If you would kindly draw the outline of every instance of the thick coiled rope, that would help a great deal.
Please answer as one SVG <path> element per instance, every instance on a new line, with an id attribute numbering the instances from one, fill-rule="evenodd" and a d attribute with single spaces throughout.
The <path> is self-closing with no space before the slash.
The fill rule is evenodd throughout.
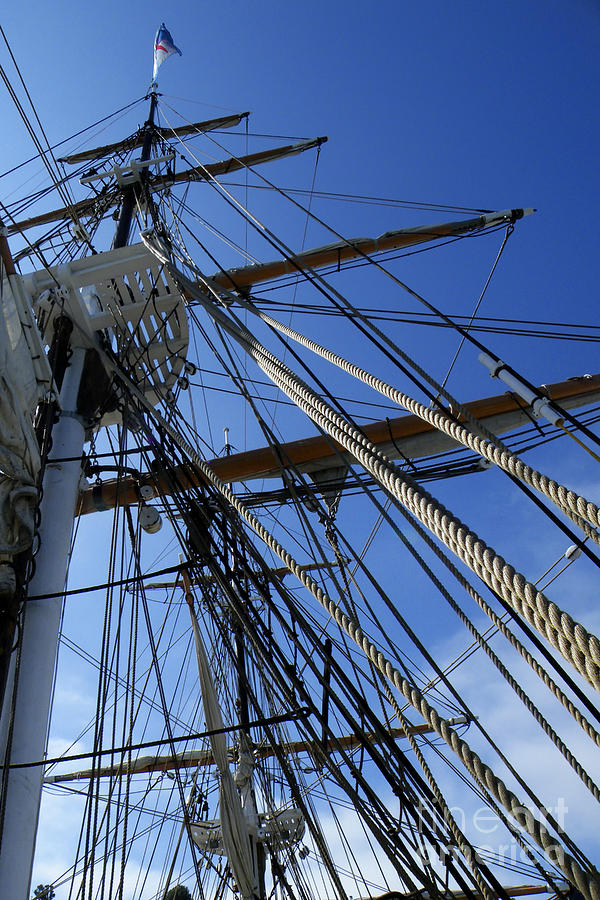
<path id="1" fill-rule="evenodd" d="M 482 437 L 450 419 L 442 412 L 432 410 L 363 369 L 256 309 L 254 305 L 238 297 L 240 304 L 267 323 L 366 383 L 390 399 L 490 461 L 539 490 L 551 499 L 596 543 L 600 543 L 600 534 L 574 511 L 584 509 L 594 522 L 598 518 L 598 507 L 528 466 L 464 410 L 467 420 L 476 426 Z M 425 532 L 420 531 L 421 535 L 461 582 L 465 583 L 470 594 L 539 676 L 584 730 L 596 743 L 600 743 L 600 737 L 596 731 L 547 673 L 523 646 L 452 564 Z M 214 304 L 206 301 L 205 295 L 198 291 L 190 281 L 186 285 L 210 312 L 214 311 Z M 441 392 L 451 400 L 451 396 Z M 413 520 L 414 527 L 419 527 Z"/>
<path id="2" fill-rule="evenodd" d="M 501 675 L 516 694 L 526 708 L 597 801 L 600 802 L 600 790 L 596 784 L 539 709 L 523 689 L 492 648 L 490 644 L 479 631 L 458 603 L 429 566 L 410 541 L 400 533 L 403 542 L 411 554 L 488 657 Z"/>
<path id="3" fill-rule="evenodd" d="M 583 519 L 593 526 L 600 526 L 600 507 L 528 465 L 506 447 L 473 433 L 463 424 L 452 420 L 443 411 L 429 408 L 405 393 L 393 387 L 376 376 L 259 310 L 254 306 L 242 300 L 241 305 L 261 318 L 264 322 L 313 352 L 340 368 L 459 443 L 540 492 L 571 517 L 581 527 Z M 600 535 L 591 529 L 585 533 L 600 544 Z"/>
<path id="4" fill-rule="evenodd" d="M 399 706 L 388 682 L 381 673 L 378 673 L 387 698 L 400 724 L 404 729 L 413 751 L 423 770 L 425 775 L 441 806 L 445 820 L 448 824 L 447 814 L 452 815 L 443 796 L 438 796 L 439 789 L 416 740 L 415 736 L 411 734 L 410 724 L 403 714 L 402 710 Z M 542 878 L 547 879 L 549 887 L 558 893 L 558 885 L 542 867 L 539 860 L 535 856 L 533 850 L 528 844 L 521 832 L 514 824 L 493 797 L 482 789 L 482 796 L 489 807 L 497 816 L 511 834 L 514 841 L 521 849 L 524 855 L 538 871 Z M 464 848 L 456 841 L 471 868 L 473 860 L 468 857 L 469 847 Z"/>
<path id="5" fill-rule="evenodd" d="M 433 540 L 431 536 L 399 501 L 392 497 L 392 502 L 406 520 L 468 594 L 479 606 L 496 627 L 509 642 L 588 736 L 600 748 L 600 734 L 552 678 L 547 671 L 530 652 L 503 620 L 471 584 L 440 546 Z M 388 518 L 389 524 L 397 535 L 405 544 L 410 552 L 418 556 L 412 545 L 394 522 Z"/>
<path id="6" fill-rule="evenodd" d="M 471 871 L 484 900 L 496 900 L 496 893 L 491 891 L 490 887 L 483 877 L 479 868 L 476 864 L 476 854 L 474 849 L 460 829 L 432 772 L 411 729 L 411 724 L 403 714 L 389 686 L 389 682 L 382 678 L 382 684 L 389 702 L 410 744 L 412 750 L 437 801 L 445 823 Z"/>
<path id="7" fill-rule="evenodd" d="M 326 432 L 354 457 L 385 488 L 404 505 L 428 528 L 432 531 L 487 584 L 543 635 L 596 689 L 600 692 L 600 640 L 549 600 L 461 521 L 407 475 L 403 473 L 362 434 L 331 407 L 295 374 L 257 341 L 247 329 L 234 324 L 218 310 L 212 310 L 213 315 L 247 351 L 269 377 Z"/>

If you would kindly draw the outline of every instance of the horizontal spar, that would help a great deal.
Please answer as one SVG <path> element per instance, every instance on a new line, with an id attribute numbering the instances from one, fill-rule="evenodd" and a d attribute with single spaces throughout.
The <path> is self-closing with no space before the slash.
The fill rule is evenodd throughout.
<path id="1" fill-rule="evenodd" d="M 343 240 L 306 251 L 291 257 L 223 271 L 213 275 L 210 282 L 230 290 L 239 290 L 283 276 L 331 265 L 341 266 L 343 262 L 360 258 L 368 258 L 383 251 L 397 250 L 444 238 L 461 236 L 487 228 L 511 223 L 531 213 L 530 209 L 507 209 L 464 220 L 392 230 L 375 238 L 363 237 Z"/>
<path id="2" fill-rule="evenodd" d="M 175 754 L 140 757 L 130 763 L 117 764 L 74 772 L 47 776 L 43 783 L 58 783 L 94 777 L 102 777 L 137 774 L 159 771 L 170 771 L 179 769 L 213 765 L 214 761 L 212 752 L 204 750 L 193 750 Z M 371 734 L 363 735 L 361 739 L 355 734 L 338 737 L 333 741 L 328 741 L 325 749 L 321 742 L 309 741 L 297 741 L 282 743 L 278 751 L 291 755 L 306 753 L 314 754 L 323 752 L 332 753 L 342 749 L 351 750 L 361 746 L 365 738 L 372 742 L 377 742 L 378 738 Z M 414 735 L 430 733 L 432 729 L 428 724 L 413 725 L 407 730 L 400 728 L 389 729 L 389 734 L 393 739 L 405 737 L 409 734 Z M 254 759 L 263 759 L 275 756 L 275 749 L 267 745 L 258 746 L 253 749 Z M 450 721 L 455 724 L 466 724 L 464 716 Z M 231 747 L 228 751 L 230 760 L 234 760 L 236 751 Z"/>
<path id="3" fill-rule="evenodd" d="M 278 445 L 277 450 L 269 446 L 208 460 L 210 465 L 221 480 L 228 483 L 281 476 L 283 466 L 310 474 L 341 465 L 342 458 L 348 460 L 348 455 L 330 439 L 318 435 Z M 392 460 L 404 457 L 411 459 L 423 458 L 463 446 L 414 415 L 405 415 L 367 424 L 362 429 L 367 438 Z M 139 503 L 139 486 L 149 484 L 159 496 L 172 492 L 172 479 L 158 472 L 151 474 L 143 474 L 138 481 L 130 477 L 91 486 L 82 493 L 79 514 L 84 514 Z M 500 434 L 510 431 L 531 420 L 531 409 L 511 394 L 503 394 L 463 404 L 471 415 L 495 433 Z M 566 408 L 571 409 L 600 401 L 600 374 L 573 378 L 557 383 L 543 386 L 542 391 Z M 202 480 L 189 467 L 176 472 L 177 480 L 191 488 Z"/>
<path id="4" fill-rule="evenodd" d="M 240 113 L 197 122 L 175 128 L 170 128 L 154 126 L 153 130 L 157 139 L 169 140 L 174 136 L 178 137 L 231 128 L 239 124 L 241 120 L 249 116 L 249 112 Z M 140 129 L 137 133 L 123 140 L 76 153 L 60 158 L 59 162 L 70 164 L 76 164 L 88 160 L 95 160 L 119 152 L 126 152 L 142 146 L 145 138 L 145 129 Z"/>
<path id="5" fill-rule="evenodd" d="M 154 193 L 179 182 L 206 181 L 213 179 L 220 175 L 289 157 L 320 146 L 326 141 L 327 137 L 319 137 L 311 140 L 292 145 L 287 145 L 238 157 L 232 157 L 221 161 L 213 162 L 167 176 L 160 175 L 150 178 L 148 184 L 150 190 Z M 75 203 L 70 206 L 52 210 L 19 222 L 13 222 L 7 226 L 8 234 L 20 233 L 31 228 L 57 221 L 76 219 L 97 214 L 101 217 L 105 215 L 111 207 L 117 205 L 121 198 L 121 191 L 112 180 L 102 192 L 84 200 Z M 127 162 L 121 168 L 123 172 L 127 172 Z M 113 176 L 109 172 L 105 174 L 109 180 Z"/>

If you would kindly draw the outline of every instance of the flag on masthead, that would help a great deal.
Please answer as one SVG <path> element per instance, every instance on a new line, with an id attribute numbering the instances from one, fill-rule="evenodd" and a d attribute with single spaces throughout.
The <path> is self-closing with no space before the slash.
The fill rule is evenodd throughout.
<path id="1" fill-rule="evenodd" d="M 154 53 L 153 81 L 156 79 L 158 68 L 167 58 L 175 53 L 182 55 L 181 51 L 174 44 L 170 33 L 163 22 L 157 31 L 155 40 Z"/>

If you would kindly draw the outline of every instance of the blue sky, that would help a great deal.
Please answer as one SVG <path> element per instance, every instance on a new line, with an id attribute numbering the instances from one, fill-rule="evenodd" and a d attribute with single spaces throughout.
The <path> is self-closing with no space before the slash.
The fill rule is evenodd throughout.
<path id="1" fill-rule="evenodd" d="M 4 10 L 2 24 L 50 141 L 57 141 L 145 93 L 151 76 L 153 37 L 163 19 L 184 56 L 167 61 L 158 75 L 163 101 L 190 118 L 203 119 L 231 110 L 252 110 L 250 131 L 286 136 L 329 135 L 317 168 L 316 189 L 482 208 L 534 206 L 539 212 L 517 225 L 480 312 L 485 314 L 597 324 L 598 117 L 597 112 L 600 3 L 588 1 L 431 2 L 425 5 L 381 0 L 370 7 L 356 0 L 293 3 L 229 0 L 218 3 L 104 3 L 88 16 L 77 3 L 32 3 Z M 446 250 L 408 260 L 397 272 L 440 307 L 461 315 L 471 311 L 500 245 L 496 235 L 482 249 Z M 505 499 L 503 482 L 491 480 L 488 507 L 467 502 L 477 528 L 484 529 L 491 505 L 495 513 L 491 538 L 513 531 L 515 563 L 537 576 L 564 546 L 563 536 L 533 537 L 540 522 L 516 501 Z M 595 344 L 554 344 L 493 338 L 492 347 L 538 384 L 600 369 Z M 431 221 L 433 214 L 395 209 L 319 205 L 314 208 L 348 237 Z M 34 151 L 5 91 L 0 93 L 0 119 L 9 138 L 0 144 L 0 173 Z M 501 391 L 466 349 L 450 383 L 463 400 Z M 411 350 L 423 354 L 438 377 L 443 375 L 457 343 L 451 335 L 437 335 L 434 347 L 424 329 L 410 336 Z M 565 451 L 558 462 L 558 475 L 598 498 L 597 479 L 583 464 L 583 457 Z M 289 187 L 309 187 L 315 158 L 284 162 L 264 173 Z M 592 626 L 598 617 L 588 611 L 592 573 L 584 567 L 580 577 L 571 579 L 565 605 L 571 603 Z M 145 104 L 97 139 L 98 144 L 134 131 L 146 115 Z M 300 247 L 305 222 L 293 217 L 283 224 L 289 244 Z M 377 305 L 381 297 L 358 275 L 356 303 Z M 441 486 L 445 503 L 465 500 L 463 481 Z M 306 245 L 334 240 L 311 224 Z M 250 235 L 250 248 L 258 257 L 274 255 Z M 225 409 L 215 413 L 215 431 L 230 423 Z M 357 545 L 371 528 L 371 521 L 356 524 Z M 19 179 L 0 179 L 0 197 L 15 185 Z M 398 309 L 413 308 L 403 294 L 394 301 Z M 14 73 L 2 46 L 0 57 L 12 79 Z M 485 699 L 495 704 L 494 686 L 485 685 Z M 417 607 L 422 586 L 417 578 L 412 585 Z M 239 432 L 231 437 L 240 449 L 245 439 Z M 452 635 L 437 633 L 440 649 Z M 81 584 L 84 571 L 75 570 L 72 581 Z M 498 730 L 506 729 L 506 720 L 499 714 Z M 533 778 L 537 760 L 528 758 Z"/>
<path id="2" fill-rule="evenodd" d="M 485 208 L 534 206 L 540 211 L 520 228 L 506 263 L 511 302 L 528 314 L 541 307 L 549 318 L 570 314 L 593 315 L 596 289 L 593 267 L 598 190 L 597 50 L 600 27 L 600 6 L 594 2 L 435 2 L 422 9 L 413 3 L 381 1 L 369 11 L 359 2 L 248 3 L 231 0 L 218 4 L 176 3 L 166 8 L 154 2 L 126 5 L 107 1 L 89 19 L 76 4 L 69 3 L 12 5 L 3 14 L 3 26 L 50 139 L 59 140 L 144 93 L 150 80 L 152 42 L 157 22 L 165 20 L 184 56 L 167 62 L 160 72 L 160 90 L 190 118 L 218 115 L 218 109 L 253 110 L 250 127 L 255 132 L 300 136 L 329 135 L 319 162 L 317 188 Z M 12 140 L 3 143 L 0 165 L 2 172 L 31 152 L 30 142 L 5 92 L 1 94 L 0 112 Z M 390 228 L 404 224 L 404 215 L 390 209 L 373 227 Z M 117 127 L 133 131 L 145 113 L 141 106 Z M 357 214 L 343 225 L 358 234 L 366 218 Z M 280 177 L 287 180 L 297 171 L 290 165 Z M 499 315 L 503 301 L 491 298 Z M 186 105 L 170 98 L 186 98 L 195 102 Z M 473 298 L 463 297 L 463 312 Z"/>

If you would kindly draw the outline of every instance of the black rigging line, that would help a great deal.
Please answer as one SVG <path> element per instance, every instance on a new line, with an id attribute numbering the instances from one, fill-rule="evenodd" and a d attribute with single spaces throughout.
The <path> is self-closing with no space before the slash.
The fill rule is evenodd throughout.
<path id="1" fill-rule="evenodd" d="M 359 248 L 356 248 L 358 255 L 381 271 L 455 330 L 465 339 L 484 352 L 496 357 L 488 348 L 434 305 L 408 286 L 382 265 L 371 258 Z M 311 274 L 294 260 L 292 251 L 269 230 L 264 225 L 260 229 L 244 211 L 246 218 L 284 257 L 296 269 L 315 286 L 325 285 L 329 291 L 338 296 L 340 295 L 327 284 L 323 278 L 311 270 Z M 291 203 L 342 241 L 346 241 L 345 237 L 328 225 L 313 212 L 289 196 L 252 167 L 247 167 L 265 184 L 276 190 Z M 600 446 L 600 438 L 588 429 L 566 410 L 555 403 L 553 405 L 577 428 L 596 444 Z M 537 395 L 537 388 L 509 365 L 504 364 L 504 368 L 520 380 Z M 362 329 L 355 320 L 351 320 L 396 365 L 402 368 L 397 360 L 390 356 L 389 352 Z M 212 185 L 219 182 L 214 179 L 208 182 Z M 229 204 L 235 207 L 231 200 L 225 197 Z M 329 299 L 337 305 L 330 294 Z M 218 142 L 211 139 L 218 147 Z"/>
<path id="2" fill-rule="evenodd" d="M 600 342 L 600 335 L 587 333 L 566 333 L 562 330 L 558 331 L 543 330 L 542 328 L 524 328 L 495 326 L 483 323 L 511 323 L 523 325 L 555 326 L 559 328 L 599 330 L 599 326 L 543 321 L 539 321 L 477 316 L 469 330 L 493 334 L 566 341 L 593 342 Z M 452 328 L 447 323 L 438 321 L 429 313 L 421 313 L 417 311 L 396 311 L 392 309 L 355 307 L 360 314 L 367 315 L 371 320 L 415 325 L 445 329 Z M 316 304 L 296 302 L 293 308 L 295 314 L 323 317 L 347 317 L 335 309 Z M 284 301 L 268 299 L 252 293 L 251 298 L 256 306 L 271 312 L 287 312 L 293 307 Z M 452 319 L 466 319 L 470 317 L 453 315 Z"/>
<path id="3" fill-rule="evenodd" d="M 239 731 L 239 724 L 198 732 L 191 732 L 185 735 L 169 737 L 157 740 L 137 743 L 129 743 L 122 746 L 106 748 L 98 751 L 96 756 L 114 755 L 136 750 L 155 748 L 176 743 L 198 740 L 221 734 L 227 734 Z M 92 755 L 92 751 L 82 753 L 59 756 L 38 761 L 30 761 L 23 763 L 11 763 L 8 767 L 0 763 L 0 768 L 18 769 L 41 766 L 47 767 L 55 764 L 89 759 Z M 311 711 L 306 708 L 299 708 L 288 713 L 252 720 L 248 723 L 248 727 L 259 728 L 269 725 L 292 721 L 297 721 L 309 715 Z M 135 771 L 126 772 L 127 763 L 123 763 L 123 770 L 125 774 L 136 774 Z M 194 565 L 188 561 L 187 565 Z"/>
<path id="4" fill-rule="evenodd" d="M 13 202 L 5 205 L 12 215 L 22 214 L 25 210 L 54 191 L 56 187 L 66 185 L 83 174 L 89 167 L 89 165 L 82 165 L 75 170 L 67 174 L 63 174 L 62 178 L 56 178 L 52 185 L 48 185 L 32 193 L 19 198 Z M 102 190 L 94 195 L 99 199 L 103 197 Z M 110 173 L 107 173 L 106 178 L 110 178 Z"/>
<path id="5" fill-rule="evenodd" d="M 453 420 L 458 421 L 458 417 L 442 405 L 439 397 L 421 383 L 405 364 L 401 361 L 355 317 L 356 312 L 350 304 L 318 274 L 301 266 L 294 258 L 292 251 L 265 226 L 260 227 L 246 211 L 240 212 L 239 207 L 227 196 L 219 192 L 220 196 L 249 222 L 255 230 L 287 259 L 289 263 L 342 312 L 346 314 L 354 326 L 370 341 L 398 368 L 423 391 L 433 404 L 437 406 Z M 591 561 L 600 568 L 600 560 L 564 522 L 538 498 L 531 489 L 517 478 L 507 473 L 512 482 L 579 547 Z M 487 353 L 487 348 L 470 335 L 468 331 L 455 323 L 448 317 L 365 254 L 361 253 L 366 260 L 389 276 L 398 284 L 423 303 L 435 314 L 441 317 L 449 325 L 457 330 L 461 335 Z M 290 202 L 328 229 L 340 239 L 345 240 L 336 231 L 325 224 L 319 217 L 290 197 Z M 275 333 L 278 338 L 294 357 L 306 368 L 306 366 L 298 355 L 276 330 Z M 591 433 L 584 425 L 579 426 L 578 421 L 565 411 L 565 416 L 586 434 Z M 326 392 L 335 406 L 345 415 L 339 403 L 330 393 Z M 346 305 L 354 311 L 355 316 L 349 316 Z M 215 188 L 216 180 L 211 178 L 208 183 Z M 264 176 L 259 175 L 264 182 L 274 187 Z M 535 393 L 535 387 L 522 379 Z M 315 378 L 321 389 L 325 390 L 324 386 Z M 231 309 L 230 314 L 241 324 Z M 514 374 L 519 377 L 518 373 L 507 367 Z M 600 438 L 594 438 L 600 445 Z"/>
<path id="6" fill-rule="evenodd" d="M 313 644 L 314 646 L 314 641 L 312 642 Z"/>
<path id="7" fill-rule="evenodd" d="M 90 130 L 118 115 L 132 108 L 132 107 L 146 99 L 145 97 L 141 97 L 124 106 L 112 113 L 98 120 L 94 123 L 64 139 L 50 146 L 49 149 L 53 150 L 84 134 Z M 23 162 L 0 174 L 0 179 L 11 174 L 39 158 L 39 154 L 36 154 Z"/>
<path id="8" fill-rule="evenodd" d="M 147 629 L 148 639 L 150 645 L 155 674 L 169 745 L 174 753 L 174 741 L 168 705 L 166 699 L 163 680 L 158 663 L 158 656 L 146 594 L 140 581 L 140 596 L 142 603 L 142 611 Z M 177 770 L 175 779 L 180 801 L 184 824 L 189 837 L 189 845 L 193 863 L 197 867 L 197 852 L 190 831 L 190 820 L 182 781 Z M 140 575 L 141 568 L 135 531 L 130 509 L 126 508 L 125 513 L 135 568 Z"/>
<path id="9" fill-rule="evenodd" d="M 148 579 L 162 575 L 176 573 L 180 572 L 181 564 L 165 568 L 146 573 L 141 573 L 120 579 L 114 579 L 103 583 L 90 586 L 75 588 L 53 593 L 32 595 L 27 597 L 27 602 L 32 601 L 48 599 L 72 595 L 77 595 L 110 588 L 124 586 L 133 586 L 143 582 Z"/>
<path id="10" fill-rule="evenodd" d="M 371 408 L 380 408 L 388 411 L 393 410 L 398 410 L 398 407 L 391 404 L 387 404 L 368 401 L 362 401 L 355 398 L 339 397 L 340 402 L 352 403 Z M 249 395 L 253 398 L 277 405 L 297 407 L 293 401 L 276 398 L 271 398 L 255 394 Z M 239 396 L 238 391 L 205 384 L 196 384 L 190 382 L 190 386 L 195 386 L 207 390 Z M 252 378 L 251 380 L 253 384 L 258 384 L 276 390 L 280 389 L 271 382 L 264 382 L 260 380 Z M 361 418 L 365 418 L 368 422 L 372 421 L 372 417 L 361 416 Z M 214 373 L 217 374 L 227 377 L 225 373 Z"/>
<path id="11" fill-rule="evenodd" d="M 430 203 L 422 201 L 414 201 L 355 194 L 324 191 L 312 191 L 304 189 L 280 188 L 266 184 L 260 185 L 247 185 L 251 189 L 279 192 L 281 190 L 288 194 L 292 194 L 300 196 L 312 196 L 319 199 L 327 199 L 360 204 L 377 205 L 411 209 L 422 211 L 434 211 L 488 214 L 494 210 L 451 205 Z M 240 187 L 246 187 L 240 183 L 221 181 L 225 186 Z M 288 138 L 292 140 L 305 140 L 305 138 Z M 222 133 L 216 131 L 212 133 Z"/>
<path id="12" fill-rule="evenodd" d="M 600 325 L 571 323 L 559 321 L 519 319 L 504 317 L 476 315 L 475 322 L 495 322 L 552 326 L 559 328 L 579 328 L 600 331 Z M 360 313 L 374 317 L 381 314 L 400 316 L 416 316 L 414 323 L 419 323 L 423 320 L 434 320 L 437 326 L 450 327 L 445 323 L 438 323 L 436 314 L 414 310 L 395 310 L 383 307 L 366 307 L 356 306 L 355 309 Z M 314 312 L 315 314 L 336 316 L 340 315 L 337 311 L 323 305 L 297 302 L 293 303 L 282 300 L 263 300 L 270 310 L 274 305 L 288 311 L 293 305 L 294 310 Z M 453 320 L 470 320 L 470 316 L 449 313 Z M 253 293 L 252 299 L 259 308 L 263 298 Z M 405 321 L 399 317 L 398 321 Z"/>
<path id="13" fill-rule="evenodd" d="M 227 583 L 224 585 L 222 585 L 222 588 L 226 589 L 227 591 L 228 587 Z M 216 573 L 214 573 L 216 578 L 217 576 L 218 578 L 218 574 Z M 209 559 L 211 558 L 210 556 Z"/>

